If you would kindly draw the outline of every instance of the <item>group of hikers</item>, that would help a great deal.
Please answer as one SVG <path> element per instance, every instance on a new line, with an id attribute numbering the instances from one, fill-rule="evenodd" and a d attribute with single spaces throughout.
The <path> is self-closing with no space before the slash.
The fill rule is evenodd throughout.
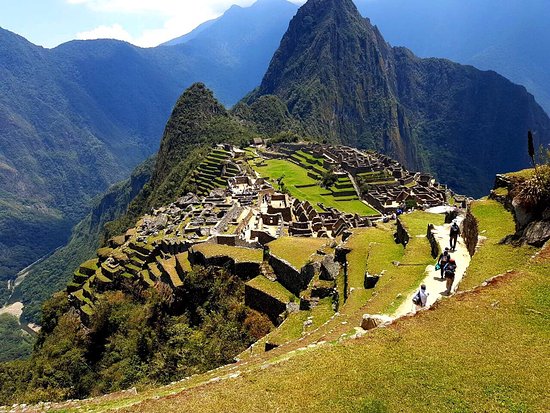
<path id="1" fill-rule="evenodd" d="M 457 266 L 455 259 L 452 258 L 450 253 L 456 251 L 457 240 L 460 233 L 460 228 L 455 219 L 450 226 L 450 247 L 446 247 L 439 257 L 434 269 L 440 272 L 440 280 L 446 279 L 446 294 L 450 296 L 455 277 Z M 414 297 L 412 301 L 417 307 L 425 307 L 427 302 L 427 298 L 429 294 L 426 290 L 426 285 L 422 284 L 420 289 Z"/>

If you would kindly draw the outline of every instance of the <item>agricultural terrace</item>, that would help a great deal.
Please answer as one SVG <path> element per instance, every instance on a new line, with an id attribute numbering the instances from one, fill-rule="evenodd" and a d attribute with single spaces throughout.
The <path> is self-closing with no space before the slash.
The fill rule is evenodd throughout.
<path id="1" fill-rule="evenodd" d="M 371 216 L 379 214 L 374 209 L 364 203 L 356 195 L 346 195 L 350 190 L 344 191 L 335 186 L 330 189 L 322 188 L 317 181 L 308 175 L 308 170 L 292 162 L 286 160 L 272 159 L 274 160 L 264 160 L 262 164 L 252 163 L 253 168 L 263 177 L 269 179 L 276 189 L 278 189 L 278 180 L 283 177 L 284 188 L 289 191 L 290 195 L 302 201 L 308 201 L 319 211 L 323 210 L 316 204 L 321 203 L 327 207 L 331 207 L 337 209 L 342 212 L 357 214 L 364 216 Z"/>
<path id="2" fill-rule="evenodd" d="M 310 257 L 314 254 L 328 242 L 328 240 L 324 238 L 309 238 L 287 237 L 282 237 L 268 244 L 271 253 L 276 256 L 285 260 L 291 264 L 295 268 L 299 270 L 308 263 Z"/>
<path id="3" fill-rule="evenodd" d="M 254 249 L 223 245 L 215 244 L 200 244 L 193 247 L 194 250 L 203 254 L 207 258 L 224 256 L 232 258 L 238 263 L 250 262 L 261 263 L 263 259 L 263 251 L 260 249 Z"/>

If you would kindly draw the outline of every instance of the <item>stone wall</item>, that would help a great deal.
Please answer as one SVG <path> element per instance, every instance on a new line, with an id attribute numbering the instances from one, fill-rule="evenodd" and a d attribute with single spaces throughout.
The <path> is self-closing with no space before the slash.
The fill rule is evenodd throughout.
<path id="1" fill-rule="evenodd" d="M 245 285 L 245 305 L 262 313 L 266 314 L 275 325 L 279 325 L 283 320 L 286 309 L 286 303 L 279 300 L 262 291 L 248 285 Z"/>
<path id="2" fill-rule="evenodd" d="M 435 237 L 434 232 L 434 226 L 433 224 L 429 224 L 427 230 L 427 238 L 430 244 L 431 248 L 431 254 L 433 258 L 437 258 L 441 252 L 440 246 Z"/>
<path id="3" fill-rule="evenodd" d="M 194 265 L 201 265 L 207 267 L 211 266 L 225 268 L 232 273 L 240 277 L 241 279 L 246 280 L 252 279 L 260 274 L 260 270 L 261 264 L 253 262 L 240 262 L 236 263 L 232 257 L 226 256 L 221 256 L 205 257 L 202 252 L 191 249 L 189 251 L 189 261 Z"/>
<path id="4" fill-rule="evenodd" d="M 462 223 L 461 234 L 463 238 L 470 255 L 472 257 L 475 253 L 479 237 L 479 233 L 478 224 L 477 220 L 471 212 L 470 207 L 468 207 L 465 218 Z"/>
<path id="5" fill-rule="evenodd" d="M 265 245 L 277 239 L 270 234 L 264 231 L 255 230 L 251 230 L 251 238 L 254 239 L 258 238 L 258 242 L 262 245 Z"/>
<path id="6" fill-rule="evenodd" d="M 396 220 L 397 228 L 397 230 L 395 234 L 395 237 L 396 243 L 399 243 L 406 247 L 410 239 L 410 236 L 408 232 L 402 223 L 402 222 L 398 217 Z"/>
<path id="7" fill-rule="evenodd" d="M 312 271 L 299 271 L 286 261 L 271 254 L 269 258 L 269 263 L 277 276 L 277 280 L 286 288 L 294 294 L 299 296 L 301 291 L 306 289 L 312 277 Z"/>

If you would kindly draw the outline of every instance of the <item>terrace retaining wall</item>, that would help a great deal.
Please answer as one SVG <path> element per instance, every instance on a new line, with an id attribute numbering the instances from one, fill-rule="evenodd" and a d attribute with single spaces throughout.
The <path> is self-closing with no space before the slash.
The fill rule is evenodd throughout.
<path id="1" fill-rule="evenodd" d="M 293 267 L 291 264 L 284 260 L 271 254 L 269 258 L 269 263 L 277 276 L 277 280 L 288 290 L 299 297 L 301 291 L 305 290 L 312 278 L 313 271 L 300 271 Z"/>
<path id="2" fill-rule="evenodd" d="M 410 240 L 410 236 L 408 232 L 399 218 L 397 218 L 396 221 L 397 226 L 397 230 L 395 234 L 395 238 L 396 242 L 402 244 L 405 248 Z"/>
<path id="3" fill-rule="evenodd" d="M 427 231 L 427 238 L 430 244 L 431 248 L 431 254 L 433 258 L 437 258 L 441 252 L 440 246 L 438 242 L 435 237 L 434 232 L 435 228 L 433 224 L 428 224 Z"/>
<path id="4" fill-rule="evenodd" d="M 274 324 L 278 326 L 282 322 L 286 308 L 286 303 L 283 302 L 263 291 L 257 289 L 246 284 L 245 287 L 245 305 L 251 308 L 267 315 Z"/>
<path id="5" fill-rule="evenodd" d="M 479 238 L 479 232 L 477 219 L 475 217 L 471 212 L 470 207 L 467 208 L 466 216 L 461 225 L 462 226 L 461 233 L 470 256 L 473 256 L 475 253 Z"/>

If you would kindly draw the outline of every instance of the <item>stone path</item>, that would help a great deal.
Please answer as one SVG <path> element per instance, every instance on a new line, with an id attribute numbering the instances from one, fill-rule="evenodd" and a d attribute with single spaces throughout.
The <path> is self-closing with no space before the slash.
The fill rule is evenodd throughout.
<path id="1" fill-rule="evenodd" d="M 432 305 L 443 296 L 446 296 L 446 280 L 440 278 L 440 271 L 435 269 L 435 265 L 436 259 L 433 264 L 426 267 L 426 276 L 422 282 L 426 287 L 429 294 L 427 302 L 427 307 Z M 460 236 L 457 243 L 456 251 L 451 253 L 451 257 L 456 260 L 457 267 L 455 278 L 452 288 L 452 293 L 456 292 L 458 285 L 462 279 L 466 270 L 470 263 L 470 256 L 462 238 Z M 415 311 L 415 306 L 411 300 L 420 288 L 420 283 L 414 291 L 408 295 L 403 303 L 392 316 L 396 318 Z M 445 247 L 449 247 L 449 240 L 450 224 L 443 224 L 445 225 L 435 227 L 434 233 L 442 251 Z M 456 220 L 460 224 L 461 217 Z"/>

